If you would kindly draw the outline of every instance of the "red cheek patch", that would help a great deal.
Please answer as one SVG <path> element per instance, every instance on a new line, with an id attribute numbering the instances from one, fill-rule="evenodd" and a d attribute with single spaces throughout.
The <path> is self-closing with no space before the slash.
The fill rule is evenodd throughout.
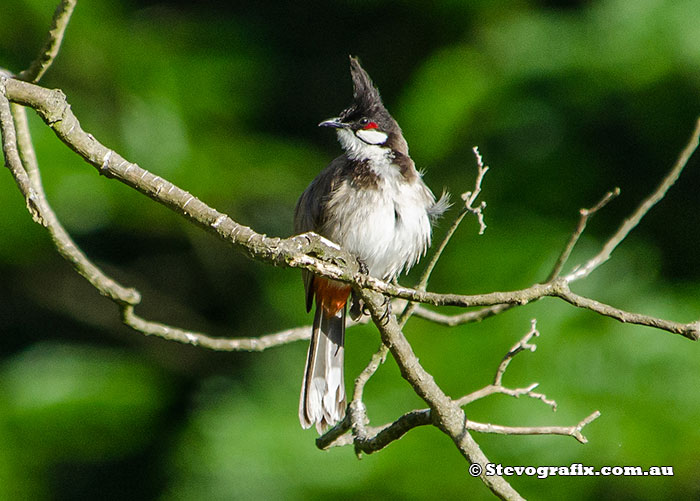
<path id="1" fill-rule="evenodd" d="M 378 124 L 375 122 L 369 122 L 365 127 L 364 125 L 363 130 L 367 130 L 374 129 L 378 128 Z"/>

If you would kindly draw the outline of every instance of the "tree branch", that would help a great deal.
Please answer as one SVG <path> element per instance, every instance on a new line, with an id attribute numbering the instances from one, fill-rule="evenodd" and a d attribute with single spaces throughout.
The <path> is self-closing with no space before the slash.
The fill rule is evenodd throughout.
<path id="1" fill-rule="evenodd" d="M 35 83 L 39 81 L 52 64 L 58 53 L 67 27 L 76 4 L 78 0 L 61 0 L 55 11 L 50 28 L 42 49 L 39 55 L 31 64 L 29 68 L 21 72 L 16 78 Z"/>
<path id="2" fill-rule="evenodd" d="M 557 284 L 555 295 L 574 306 L 592 311 L 617 320 L 623 323 L 630 323 L 654 328 L 683 336 L 688 339 L 695 341 L 700 340 L 700 321 L 685 323 L 680 323 L 658 318 L 643 314 L 628 312 L 580 295 L 572 292 L 564 280 Z"/>
<path id="3" fill-rule="evenodd" d="M 372 357 L 369 363 L 356 379 L 352 399 L 349 403 L 345 419 L 317 439 L 317 446 L 323 449 L 345 433 L 348 429 L 352 429 L 353 440 L 356 445 L 356 454 L 367 451 L 373 451 L 375 439 L 366 438 L 371 434 L 366 426 L 370 422 L 362 398 L 364 387 L 370 379 L 384 362 L 388 353 L 388 347 L 383 343 L 379 349 Z M 426 266 L 415 288 L 419 290 L 425 290 L 430 277 L 439 259 L 467 212 L 471 212 L 476 215 L 480 224 L 480 235 L 485 229 L 482 210 L 485 206 L 484 202 L 477 208 L 472 207 L 481 192 L 481 187 L 485 173 L 488 169 L 484 164 L 476 146 L 473 150 L 476 156 L 478 169 L 474 190 L 461 195 L 465 202 L 465 207 L 459 212 Z M 407 303 L 398 319 L 398 324 L 402 328 L 420 305 L 416 303 Z"/>
<path id="4" fill-rule="evenodd" d="M 259 351 L 309 337 L 310 327 L 304 326 L 256 338 L 221 339 L 155 322 L 148 321 L 135 314 L 134 308 L 141 300 L 139 292 L 132 288 L 124 287 L 108 276 L 81 251 L 61 224 L 47 201 L 43 187 L 27 121 L 24 107 L 17 105 L 11 107 L 1 88 L 4 82 L 0 81 L 0 127 L 2 127 L 3 150 L 7 165 L 18 185 L 35 220 L 46 227 L 58 251 L 74 268 L 79 274 L 85 278 L 103 295 L 109 298 L 119 305 L 122 311 L 122 320 L 128 326 L 146 335 L 155 335 L 165 339 L 221 351 Z"/>
<path id="5" fill-rule="evenodd" d="M 61 91 L 53 91 L 13 79 L 1 78 L 0 89 L 11 101 L 35 108 L 43 119 L 67 145 L 106 176 L 113 177 L 148 196 L 237 247 L 251 258 L 276 265 L 303 268 L 319 275 L 409 301 L 438 305 L 446 305 L 466 307 L 508 304 L 523 305 L 547 296 L 558 297 L 574 304 L 560 281 L 534 285 L 522 290 L 472 295 L 444 294 L 422 291 L 388 283 L 361 273 L 355 259 L 346 252 L 315 234 L 309 233 L 285 239 L 267 237 L 233 221 L 230 217 L 208 206 L 186 191 L 124 159 L 118 154 L 102 145 L 91 135 L 84 132 Z M 626 321 L 659 328 L 695 340 L 699 339 L 698 325 L 673 322 L 646 316 L 635 316 Z M 672 171 L 676 178 L 697 146 L 699 125 Z M 568 282 L 582 278 L 589 273 L 578 271 L 562 280 Z M 594 257 L 584 268 L 591 270 L 602 261 Z M 596 303 L 576 302 L 581 307 L 589 307 L 596 311 Z M 642 209 L 636 211 L 632 221 L 638 221 L 646 211 Z M 614 243 L 630 230 L 617 233 L 610 241 Z M 656 200 L 665 189 L 659 189 L 650 199 Z M 26 196 L 31 206 L 34 194 L 27 191 Z M 603 248 L 611 251 L 616 247 L 608 242 Z M 623 316 L 613 310 L 609 310 L 614 318 Z M 670 175 L 662 185 L 668 187 Z M 21 171 L 16 178 L 21 185 Z"/>
<path id="6" fill-rule="evenodd" d="M 614 250 L 639 223 L 655 204 L 659 202 L 679 177 L 691 157 L 697 148 L 700 140 L 700 117 L 696 122 L 695 128 L 688 142 L 680 154 L 673 167 L 663 179 L 656 189 L 645 199 L 641 203 L 629 218 L 625 219 L 613 236 L 605 243 L 600 252 L 582 266 L 565 277 L 567 283 L 586 277 L 594 270 L 608 260 Z"/>
<path id="7" fill-rule="evenodd" d="M 582 429 L 600 416 L 600 411 L 595 411 L 585 418 L 576 425 L 568 427 L 557 426 L 539 427 L 526 427 L 506 426 L 483 423 L 479 423 L 472 421 L 467 422 L 469 429 L 477 432 L 510 435 L 555 435 L 572 436 L 582 444 L 586 444 L 588 440 L 582 433 Z"/>
<path id="8" fill-rule="evenodd" d="M 478 150 L 474 148 L 478 169 L 474 190 L 461 195 L 465 204 L 430 260 L 417 286 L 413 289 L 382 281 L 361 273 L 354 257 L 319 235 L 309 233 L 285 239 L 268 237 L 238 223 L 176 186 L 128 161 L 82 130 L 62 91 L 45 89 L 19 80 L 38 81 L 55 59 L 76 0 L 62 0 L 54 15 L 51 31 L 39 57 L 14 80 L 0 73 L 0 129 L 5 160 L 34 220 L 46 227 L 60 254 L 101 293 L 120 305 L 123 322 L 143 334 L 224 351 L 240 350 L 257 351 L 309 337 L 309 327 L 290 329 L 258 338 L 218 339 L 143 319 L 133 311 L 141 297 L 136 290 L 123 287 L 96 267 L 74 243 L 53 212 L 45 196 L 23 106 L 33 107 L 62 141 L 105 176 L 113 178 L 141 192 L 233 245 L 254 259 L 275 265 L 300 268 L 352 285 L 355 292 L 363 301 L 381 334 L 382 346 L 357 378 L 346 418 L 318 440 L 317 445 L 322 448 L 353 442 L 357 453 L 371 453 L 402 437 L 407 431 L 417 426 L 432 424 L 451 438 L 459 451 L 469 462 L 484 465 L 489 461 L 469 432 L 510 434 L 551 434 L 572 436 L 582 443 L 587 442 L 581 430 L 601 414 L 596 411 L 572 427 L 519 427 L 469 421 L 462 407 L 478 399 L 498 393 L 539 399 L 556 410 L 556 402 L 534 391 L 538 384 L 513 389 L 503 386 L 502 379 L 512 359 L 520 352 L 537 348 L 529 341 L 539 335 L 534 319 L 530 330 L 505 356 L 496 371 L 493 383 L 454 401 L 447 396 L 420 363 L 401 330 L 412 313 L 436 322 L 452 325 L 480 320 L 514 307 L 547 297 L 556 297 L 576 306 L 625 322 L 645 325 L 679 334 L 694 340 L 700 339 L 700 322 L 684 324 L 628 312 L 573 293 L 569 287 L 571 282 L 585 277 L 610 258 L 614 250 L 673 185 L 697 147 L 700 136 L 700 119 L 690 140 L 674 166 L 651 195 L 647 197 L 594 257 L 564 278 L 559 276 L 592 215 L 618 194 L 619 189 L 609 193 L 591 209 L 581 209 L 578 225 L 570 237 L 546 283 L 533 285 L 523 290 L 473 295 L 426 293 L 427 282 L 441 254 L 467 212 L 477 217 L 482 235 L 486 227 L 483 216 L 484 202 L 475 207 L 487 169 Z M 392 423 L 378 428 L 370 427 L 362 398 L 365 385 L 390 351 L 397 362 L 402 376 L 430 408 L 404 414 Z M 487 476 L 482 468 L 481 480 L 498 496 L 504 499 L 522 499 L 502 476 Z M 482 306 L 479 310 L 451 316 L 441 315 L 420 307 L 418 303 L 467 307 Z M 384 294 L 410 302 L 398 320 L 390 314 Z M 352 428 L 352 437 L 342 435 Z"/>
<path id="9" fill-rule="evenodd" d="M 103 295 L 111 299 L 120 305 L 133 305 L 140 302 L 140 294 L 134 289 L 124 287 L 105 274 L 87 258 L 74 242 L 59 221 L 46 199 L 38 168 L 24 109 L 18 106 L 14 107 L 14 120 L 6 115 L 11 113 L 8 101 L 0 90 L 0 108 L 2 112 L 0 119 L 3 130 L 3 139 L 13 144 L 3 144 L 6 160 L 17 183 L 35 220 L 46 227 L 59 253 L 72 264 L 75 270 L 86 279 Z"/>
<path id="10" fill-rule="evenodd" d="M 403 334 L 395 316 L 386 314 L 387 303 L 381 294 L 370 290 L 355 288 L 356 292 L 361 296 L 381 334 L 382 342 L 390 350 L 400 369 L 402 377 L 407 380 L 414 390 L 430 407 L 433 424 L 451 438 L 462 455 L 471 463 L 479 463 L 482 467 L 490 461 L 468 431 L 466 416 L 463 410 L 444 393 L 427 371 L 423 368 Z M 502 476 L 487 476 L 482 468 L 480 478 L 493 493 L 503 499 L 523 499 Z"/>
<path id="11" fill-rule="evenodd" d="M 302 326 L 259 337 L 226 339 L 227 338 L 214 338 L 202 333 L 192 332 L 155 322 L 145 320 L 134 313 L 134 308 L 131 304 L 122 309 L 122 318 L 124 323 L 130 327 L 146 335 L 154 335 L 168 340 L 219 351 L 262 351 L 272 347 L 276 347 L 310 337 L 310 326 Z"/>
<path id="12" fill-rule="evenodd" d="M 478 147 L 474 146 L 472 150 L 476 158 L 478 168 L 474 191 L 463 193 L 461 196 L 465 203 L 465 210 L 475 215 L 480 226 L 479 235 L 483 235 L 487 227 L 484 220 L 483 210 L 486 206 L 486 202 L 482 201 L 476 208 L 474 204 L 481 193 L 481 189 L 484 176 L 489 169 L 490 168 L 483 163 L 483 158 L 479 151 Z"/>
<path id="13" fill-rule="evenodd" d="M 369 454 L 380 451 L 394 441 L 398 440 L 409 431 L 414 428 L 432 424 L 429 408 L 424 410 L 412 411 L 403 415 L 395 421 L 382 427 L 371 427 L 367 430 L 372 436 L 364 441 L 360 446 L 363 452 Z M 469 420 L 466 426 L 468 430 L 483 433 L 510 435 L 551 435 L 572 436 L 583 445 L 589 441 L 582 433 L 583 428 L 602 415 L 599 411 L 595 411 L 575 425 L 567 427 L 560 426 L 524 427 L 507 426 L 484 423 Z M 327 444 L 323 449 L 346 446 L 354 443 L 352 436 L 344 435 Z"/>
<path id="14" fill-rule="evenodd" d="M 534 337 L 539 336 L 539 332 L 536 327 L 536 321 L 534 318 L 531 322 L 531 328 L 529 332 L 514 345 L 504 357 L 496 371 L 493 383 L 460 398 L 456 402 L 459 406 L 464 406 L 477 400 L 495 394 L 505 394 L 517 398 L 524 396 L 540 400 L 556 411 L 557 405 L 556 401 L 549 399 L 542 393 L 537 393 L 533 391 L 540 384 L 535 382 L 526 387 L 513 389 L 505 387 L 502 383 L 502 379 L 512 359 L 519 353 L 523 351 L 535 352 L 537 346 L 529 341 Z"/>
<path id="15" fill-rule="evenodd" d="M 349 422 L 352 418 L 348 417 L 332 430 L 317 439 L 317 447 L 324 449 L 354 444 L 357 452 L 371 454 L 384 448 L 392 442 L 401 438 L 409 431 L 416 427 L 434 424 L 432 409 L 421 409 L 405 413 L 393 422 L 379 427 L 364 427 L 362 436 L 342 434 L 350 427 Z M 524 395 L 539 399 L 556 410 L 556 402 L 532 391 L 539 383 L 534 383 L 525 388 L 510 389 L 502 386 L 502 379 L 511 360 L 522 351 L 534 351 L 537 347 L 529 341 L 540 333 L 536 330 L 536 320 L 531 320 L 531 330 L 511 348 L 497 368 L 493 383 L 453 402 L 461 407 L 487 396 L 499 393 L 517 397 Z M 596 411 L 575 425 L 566 427 L 558 426 L 520 427 L 498 425 L 467 420 L 466 427 L 471 431 L 511 435 L 561 435 L 572 436 L 582 443 L 588 442 L 581 432 L 585 426 L 600 416 L 600 412 Z"/>
<path id="16" fill-rule="evenodd" d="M 583 208 L 579 211 L 580 217 L 577 227 L 571 235 L 564 249 L 558 259 L 546 282 L 549 282 L 557 278 L 586 227 L 589 219 L 597 212 L 607 205 L 613 199 L 620 195 L 620 189 L 617 187 L 605 195 L 602 199 L 591 208 L 587 209 Z"/>
<path id="17" fill-rule="evenodd" d="M 238 248 L 252 258 L 275 265 L 305 268 L 327 277 L 350 283 L 354 281 L 354 275 L 360 275 L 356 260 L 349 254 L 322 237 L 312 233 L 303 234 L 286 239 L 270 238 L 234 221 L 228 216 L 208 206 L 191 194 L 160 177 L 155 175 L 128 161 L 83 130 L 78 120 L 72 112 L 64 94 L 59 90 L 51 90 L 14 79 L 1 78 L 3 85 L 0 89 L 10 101 L 34 108 L 45 122 L 67 146 L 96 168 L 100 174 L 116 179 L 126 185 L 139 191 Z"/>
<path id="18" fill-rule="evenodd" d="M 421 306 L 416 307 L 413 315 L 435 323 L 452 327 L 455 326 L 468 323 L 478 322 L 512 308 L 517 305 L 513 303 L 511 304 L 498 304 L 490 306 L 474 311 L 470 311 L 453 315 L 442 314 Z"/>

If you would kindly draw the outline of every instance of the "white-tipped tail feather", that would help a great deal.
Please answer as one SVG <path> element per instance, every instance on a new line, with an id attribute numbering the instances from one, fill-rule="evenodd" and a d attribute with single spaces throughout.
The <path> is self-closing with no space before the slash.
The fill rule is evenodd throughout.
<path id="1" fill-rule="evenodd" d="M 323 309 L 317 306 L 314 318 L 311 340 L 307 357 L 299 407 L 299 417 L 302 427 L 306 429 L 315 424 L 320 434 L 344 417 L 346 405 L 346 398 L 344 384 L 344 348 L 345 326 L 345 307 L 341 308 L 334 317 L 326 317 L 323 313 Z"/>

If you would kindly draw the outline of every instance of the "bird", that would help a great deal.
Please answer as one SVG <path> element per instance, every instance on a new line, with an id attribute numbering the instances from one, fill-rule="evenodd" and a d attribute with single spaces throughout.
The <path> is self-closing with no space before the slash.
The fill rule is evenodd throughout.
<path id="1" fill-rule="evenodd" d="M 422 178 L 409 154 L 408 145 L 398 124 L 384 106 L 378 90 L 356 57 L 350 56 L 350 69 L 353 85 L 353 102 L 336 117 L 322 122 L 318 126 L 334 129 L 343 152 L 316 176 L 298 199 L 294 216 L 294 230 L 296 234 L 313 232 L 329 240 L 355 256 L 366 272 L 385 281 L 394 281 L 402 271 L 408 271 L 427 251 L 430 245 L 433 224 L 449 207 L 449 196 L 445 191 L 438 201 Z M 351 295 L 351 286 L 302 270 L 308 313 L 316 305 L 299 402 L 299 420 L 304 430 L 315 424 L 320 435 L 343 418 L 346 410 L 346 396 L 344 384 L 344 353 L 346 306 Z M 351 314 L 354 318 L 362 314 L 360 302 L 353 300 Z"/>

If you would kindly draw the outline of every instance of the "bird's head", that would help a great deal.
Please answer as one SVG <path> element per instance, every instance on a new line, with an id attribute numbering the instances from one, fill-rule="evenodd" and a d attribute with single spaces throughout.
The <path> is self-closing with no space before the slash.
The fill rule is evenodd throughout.
<path id="1" fill-rule="evenodd" d="M 350 152 L 358 153 L 370 146 L 397 150 L 407 154 L 407 147 L 399 126 L 383 105 L 379 93 L 366 72 L 361 66 L 357 58 L 350 57 L 350 67 L 353 83 L 353 102 L 337 117 L 321 122 L 318 126 L 336 128 L 340 142 L 344 149 Z"/>

